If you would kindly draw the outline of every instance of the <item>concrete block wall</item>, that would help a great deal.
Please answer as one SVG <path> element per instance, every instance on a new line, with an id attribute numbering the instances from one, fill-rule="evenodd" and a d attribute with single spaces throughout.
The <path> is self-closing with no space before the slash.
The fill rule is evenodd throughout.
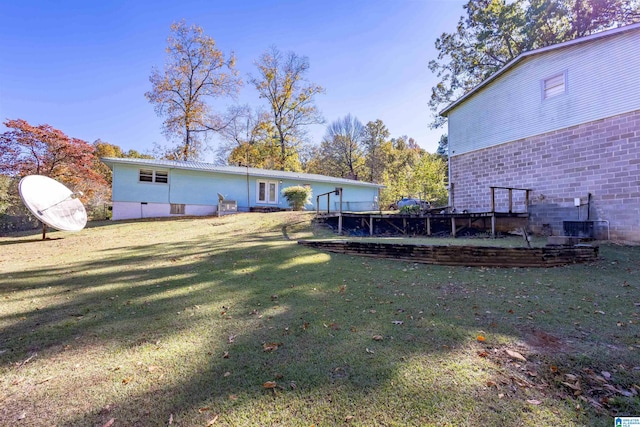
<path id="1" fill-rule="evenodd" d="M 590 220 L 609 220 L 611 239 L 640 242 L 640 110 L 631 112 L 463 154 L 450 157 L 451 182 L 453 186 L 453 202 L 457 210 L 465 209 L 474 212 L 491 211 L 490 186 L 528 188 L 533 190 L 530 195 L 530 227 L 533 232 L 551 231 L 555 235 L 562 235 L 562 221 L 569 220 L 587 219 L 586 205 L 579 209 L 574 206 L 574 198 L 580 198 L 583 204 L 587 203 L 588 193 L 592 194 Z M 507 192 L 503 190 L 496 190 L 496 210 L 505 211 Z M 514 194 L 514 204 L 523 202 L 520 195 Z"/>

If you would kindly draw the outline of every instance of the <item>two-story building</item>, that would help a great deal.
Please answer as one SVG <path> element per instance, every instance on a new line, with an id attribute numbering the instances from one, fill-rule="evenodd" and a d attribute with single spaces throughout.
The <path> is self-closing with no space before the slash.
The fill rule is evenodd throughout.
<path id="1" fill-rule="evenodd" d="M 523 53 L 475 88 L 444 109 L 440 114 L 448 118 L 451 202 L 456 208 L 471 211 L 490 211 L 490 187 L 514 187 L 531 189 L 528 209 L 530 213 L 530 226 L 533 232 L 549 231 L 556 235 L 564 234 L 565 221 L 590 220 L 602 230 L 609 227 L 611 239 L 640 242 L 640 24 L 633 24 L 543 48 Z"/>

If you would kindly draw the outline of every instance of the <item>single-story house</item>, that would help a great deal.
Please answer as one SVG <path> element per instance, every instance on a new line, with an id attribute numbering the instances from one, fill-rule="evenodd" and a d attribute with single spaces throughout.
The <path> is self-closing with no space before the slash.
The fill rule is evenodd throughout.
<path id="1" fill-rule="evenodd" d="M 490 187 L 512 187 L 531 190 L 528 201 L 529 224 L 532 231 L 562 235 L 567 233 L 567 224 L 581 221 L 601 232 L 609 231 L 612 239 L 640 242 L 640 24 L 632 24 L 524 53 L 439 113 L 448 118 L 450 185 L 450 203 L 460 210 L 489 212 L 491 208 Z M 522 191 L 514 203 L 523 201 Z"/>
<path id="2" fill-rule="evenodd" d="M 378 209 L 379 191 L 382 185 L 320 175 L 231 166 L 219 166 L 202 162 L 123 158 L 101 158 L 103 162 L 110 167 L 113 173 L 112 186 L 112 216 L 113 220 L 186 215 L 211 215 L 217 213 L 221 195 L 224 201 L 235 201 L 238 211 L 248 211 L 252 209 L 285 209 L 290 206 L 280 192 L 286 187 L 299 185 L 311 187 L 313 197 L 306 209 L 316 209 L 316 196 L 335 191 L 337 187 L 342 188 L 342 211 L 368 211 Z M 320 209 L 334 211 L 339 210 L 339 196 L 332 194 L 320 198 Z"/>

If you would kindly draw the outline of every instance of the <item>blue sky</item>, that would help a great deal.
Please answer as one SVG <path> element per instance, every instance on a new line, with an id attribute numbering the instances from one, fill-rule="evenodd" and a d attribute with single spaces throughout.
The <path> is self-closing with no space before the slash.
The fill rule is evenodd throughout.
<path id="1" fill-rule="evenodd" d="M 166 41 L 171 23 L 182 19 L 201 26 L 223 52 L 236 52 L 238 70 L 244 81 L 255 71 L 254 62 L 270 45 L 307 56 L 310 62 L 309 80 L 324 87 L 327 94 L 317 97 L 317 104 L 328 123 L 350 113 L 364 123 L 381 118 L 394 137 L 408 134 L 428 151 L 435 152 L 442 130 L 429 131 L 430 113 L 427 104 L 431 87 L 438 81 L 428 68 L 428 61 L 436 57 L 435 40 L 443 31 L 452 32 L 463 11 L 461 0 L 333 0 L 295 1 L 291 0 L 127 1 L 58 1 L 0 0 L 3 20 L 0 30 L 0 120 L 23 118 L 33 125 L 47 123 L 71 136 L 91 142 L 99 138 L 121 147 L 146 152 L 152 149 L 153 143 L 168 144 L 161 130 L 162 121 L 143 95 L 150 89 L 149 76 L 153 66 L 161 68 L 165 60 Z M 221 112 L 233 103 L 260 105 L 261 101 L 251 85 L 244 85 L 237 100 L 227 99 L 215 101 Z M 319 144 L 326 126 L 317 125 L 308 129 L 312 141 Z M 213 154 L 207 154 L 205 160 L 213 161 Z"/>

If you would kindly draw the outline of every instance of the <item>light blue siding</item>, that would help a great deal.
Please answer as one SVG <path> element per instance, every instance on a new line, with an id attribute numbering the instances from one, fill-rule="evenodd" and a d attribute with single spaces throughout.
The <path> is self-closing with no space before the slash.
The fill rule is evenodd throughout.
<path id="1" fill-rule="evenodd" d="M 117 201 L 130 202 L 165 203 L 170 203 L 169 193 L 170 185 L 172 181 L 172 174 L 169 172 L 169 183 L 165 184 L 144 182 L 139 182 L 139 173 L 140 169 L 154 169 L 149 167 L 143 167 L 120 164 L 113 165 L 112 199 Z M 157 170 L 162 170 L 167 171 L 167 168 L 157 168 Z"/>
<path id="2" fill-rule="evenodd" d="M 216 173 L 204 173 L 199 171 L 171 169 L 170 173 L 171 177 L 170 203 L 185 204 L 210 205 L 218 205 L 218 199 L 217 193 L 221 193 L 226 199 L 238 201 L 238 207 L 246 207 L 246 183 L 243 184 L 241 177 Z M 237 197 L 244 193 L 244 204 L 242 204 L 243 200 Z"/>
<path id="3" fill-rule="evenodd" d="M 343 187 L 343 208 L 350 210 L 370 210 L 377 201 L 380 186 L 373 184 L 347 181 L 343 179 L 304 174 L 285 172 L 278 178 L 278 171 L 267 171 L 249 168 L 244 174 L 242 169 L 231 169 L 230 173 L 219 171 L 217 167 L 197 169 L 179 167 L 179 162 L 153 161 L 148 160 L 138 161 L 131 159 L 105 159 L 113 171 L 112 198 L 114 203 L 134 203 L 165 204 L 168 216 L 168 204 L 183 204 L 189 206 L 218 206 L 218 192 L 226 199 L 237 201 L 238 211 L 248 211 L 251 206 L 289 208 L 288 204 L 281 192 L 284 188 L 297 185 L 310 185 L 313 194 L 311 202 L 305 209 L 316 209 L 316 196 L 333 191 L 338 187 Z M 141 169 L 163 171 L 168 172 L 168 184 L 140 182 L 139 173 Z M 262 202 L 258 201 L 258 182 L 270 182 L 276 185 L 276 203 Z M 331 196 L 331 210 L 337 210 L 338 196 Z M 326 196 L 320 199 L 321 208 L 326 209 Z M 127 209 L 138 209 L 127 204 Z"/>
<path id="4" fill-rule="evenodd" d="M 634 30 L 526 57 L 522 61 L 448 112 L 449 144 L 451 157 L 457 155 L 484 148 L 640 109 L 640 31 Z M 560 73 L 567 73 L 566 93 L 547 99 L 542 98 L 542 81 Z"/>

